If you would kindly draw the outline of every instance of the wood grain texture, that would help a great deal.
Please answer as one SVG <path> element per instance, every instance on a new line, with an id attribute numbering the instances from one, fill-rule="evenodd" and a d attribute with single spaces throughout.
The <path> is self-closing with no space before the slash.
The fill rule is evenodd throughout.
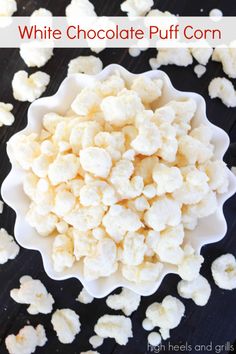
<path id="1" fill-rule="evenodd" d="M 52 280 L 44 273 L 41 257 L 37 252 L 21 249 L 20 253 L 16 259 L 0 267 L 0 354 L 7 353 L 3 339 L 10 333 L 16 333 L 28 322 L 33 325 L 40 323 L 44 325 L 47 333 L 48 341 L 45 347 L 37 349 L 36 353 L 52 354 L 57 353 L 78 354 L 82 351 L 91 349 L 88 340 L 93 333 L 93 328 L 98 318 L 105 313 L 115 313 L 106 306 L 105 300 L 95 300 L 92 304 L 85 306 L 75 301 L 82 285 L 75 279 L 58 282 Z M 202 268 L 202 274 L 207 277 L 212 287 L 212 295 L 208 304 L 203 308 L 195 306 L 190 300 L 184 301 L 186 308 L 186 314 L 179 327 L 172 331 L 170 343 L 179 345 L 188 342 L 191 346 L 205 344 L 224 345 L 228 342 L 234 343 L 236 339 L 236 291 L 223 291 L 215 286 L 210 271 L 211 262 L 219 255 L 229 252 L 236 254 L 236 197 L 232 197 L 226 204 L 224 209 L 228 225 L 228 231 L 226 237 L 220 242 L 204 247 L 203 252 L 205 262 Z M 26 306 L 17 304 L 9 297 L 9 291 L 19 285 L 19 278 L 26 273 L 41 280 L 52 294 L 56 302 L 55 308 L 72 308 L 81 316 L 82 330 L 72 345 L 63 345 L 59 343 L 50 323 L 51 315 L 42 315 L 30 316 L 26 311 Z M 219 63 L 210 62 L 207 66 L 207 72 L 201 79 L 197 79 L 192 66 L 185 68 L 170 66 L 162 68 L 170 77 L 176 89 L 198 92 L 205 97 L 207 104 L 207 113 L 210 120 L 230 134 L 231 146 L 226 156 L 226 160 L 229 164 L 236 160 L 235 146 L 236 140 L 236 109 L 228 109 L 218 100 L 210 100 L 207 93 L 208 84 L 213 77 L 225 76 Z M 2 182 L 9 171 L 10 165 L 5 150 L 7 140 L 15 133 L 23 128 L 26 124 L 28 104 L 15 101 L 12 96 L 11 81 L 15 72 L 22 69 L 34 73 L 33 69 L 28 70 L 20 57 L 17 49 L 0 49 L 0 75 L 1 79 L 0 94 L 0 101 L 13 103 L 16 120 L 12 127 L 0 127 L 0 182 Z M 156 294 L 142 299 L 141 307 L 132 315 L 134 338 L 124 347 L 115 345 L 113 340 L 106 340 L 104 344 L 98 351 L 102 354 L 141 354 L 150 352 L 147 347 L 147 333 L 142 329 L 141 325 L 147 306 L 155 301 L 161 301 L 163 297 L 169 294 L 177 296 L 176 287 L 178 280 L 177 276 L 169 275 L 165 279 Z M 174 13 L 187 16 L 200 15 L 207 15 L 212 8 L 219 8 L 223 10 L 224 15 L 236 16 L 236 3 L 231 0 L 201 0 L 197 1 L 181 0 L 161 0 L 155 2 L 160 10 L 168 10 Z M 55 49 L 53 57 L 42 70 L 51 75 L 51 81 L 44 96 L 54 94 L 65 77 L 69 60 L 79 55 L 84 55 L 91 52 L 87 49 Z M 155 50 L 151 49 L 143 53 L 137 58 L 131 58 L 126 49 L 108 49 L 99 54 L 105 66 L 112 63 L 117 63 L 122 65 L 132 72 L 139 73 L 149 69 L 148 59 L 155 55 Z M 70 0 L 18 0 L 18 15 L 30 15 L 36 8 L 45 7 L 52 11 L 55 16 L 64 15 L 65 8 Z M 117 15 L 121 14 L 119 7 L 121 1 L 113 0 L 97 0 L 93 2 L 99 15 Z M 15 215 L 13 211 L 5 205 L 3 214 L 0 218 L 0 226 L 13 233 Z M 193 349 L 190 353 L 215 353 L 215 350 L 211 351 Z M 163 353 L 176 353 L 176 351 L 167 348 Z M 220 353 L 225 354 L 229 351 L 225 347 Z M 202 7 L 205 12 L 199 12 Z M 235 86 L 236 82 L 232 80 Z"/>

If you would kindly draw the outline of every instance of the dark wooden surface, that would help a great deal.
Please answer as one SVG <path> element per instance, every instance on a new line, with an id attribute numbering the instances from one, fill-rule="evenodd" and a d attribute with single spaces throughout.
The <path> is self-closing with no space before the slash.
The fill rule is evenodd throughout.
<path id="1" fill-rule="evenodd" d="M 9 334 L 18 332 L 20 328 L 29 323 L 35 325 L 40 323 L 44 325 L 47 333 L 48 341 L 45 347 L 37 349 L 37 353 L 53 354 L 58 353 L 72 354 L 91 349 L 88 340 L 93 333 L 93 327 L 99 317 L 106 313 L 116 313 L 107 307 L 104 300 L 95 300 L 91 305 L 83 305 L 75 301 L 82 285 L 75 279 L 60 282 L 52 281 L 44 272 L 40 255 L 36 252 L 22 249 L 16 259 L 0 266 L 0 354 L 6 354 L 4 338 Z M 226 237 L 220 242 L 204 247 L 203 252 L 205 262 L 202 268 L 202 274 L 207 277 L 212 287 L 212 294 L 208 304 L 203 308 L 195 306 L 191 300 L 184 300 L 186 307 L 186 313 L 179 327 L 171 331 L 170 343 L 179 345 L 187 342 L 191 346 L 209 344 L 226 346 L 227 342 L 233 344 L 236 340 L 236 291 L 223 291 L 215 286 L 210 271 L 211 262 L 218 256 L 224 253 L 229 252 L 236 254 L 236 197 L 232 197 L 226 204 L 224 209 L 228 225 L 228 231 Z M 9 291 L 13 288 L 18 286 L 20 277 L 26 273 L 41 280 L 52 294 L 56 302 L 54 308 L 72 308 L 81 316 L 82 330 L 72 345 L 59 344 L 50 322 L 51 315 L 42 315 L 30 316 L 26 311 L 26 306 L 15 303 L 9 296 Z M 193 71 L 193 67 L 183 68 L 171 66 L 161 68 L 167 72 L 176 88 L 182 90 L 196 91 L 205 97 L 207 104 L 207 113 L 210 120 L 222 128 L 229 134 L 232 144 L 226 156 L 226 160 L 228 164 L 236 163 L 236 156 L 233 143 L 236 143 L 236 109 L 228 109 L 218 100 L 210 100 L 207 93 L 207 88 L 210 80 L 214 77 L 224 75 L 220 64 L 211 62 L 207 66 L 207 72 L 201 79 L 197 79 Z M 0 49 L 0 101 L 13 103 L 16 120 L 13 126 L 0 128 L 0 183 L 4 180 L 10 168 L 9 162 L 5 152 L 6 142 L 12 134 L 22 129 L 26 123 L 28 104 L 14 101 L 11 89 L 11 81 L 15 72 L 21 69 L 27 69 L 20 57 L 17 49 Z M 147 333 L 142 329 L 141 325 L 147 306 L 155 301 L 161 301 L 163 297 L 169 294 L 177 296 L 176 287 L 178 280 L 177 276 L 170 275 L 166 277 L 157 293 L 149 297 L 143 299 L 140 307 L 132 316 L 134 338 L 130 340 L 127 346 L 117 346 L 113 340 L 106 340 L 103 346 L 98 349 L 99 353 L 104 354 L 116 353 L 123 354 L 139 354 L 148 353 L 147 344 Z M 207 15 L 212 8 L 219 8 L 223 10 L 224 15 L 236 16 L 236 2 L 231 0 L 200 0 L 196 1 L 184 0 L 161 0 L 155 2 L 159 9 L 186 16 L 201 15 Z M 55 93 L 66 74 L 69 60 L 81 54 L 85 55 L 91 52 L 86 49 L 56 49 L 53 57 L 42 70 L 51 75 L 51 81 L 45 95 L 50 95 Z M 126 49 L 110 49 L 104 51 L 99 55 L 105 66 L 111 63 L 119 63 L 133 72 L 137 73 L 149 70 L 148 59 L 155 55 L 155 50 L 151 49 L 143 53 L 137 58 L 131 58 Z M 45 7 L 52 11 L 55 16 L 64 15 L 65 8 L 70 0 L 18 0 L 18 10 L 17 15 L 30 15 L 36 8 Z M 119 7 L 121 1 L 113 0 L 93 0 L 98 15 L 117 15 L 121 14 Z M 3 214 L 0 218 L 0 226 L 5 228 L 13 234 L 15 216 L 12 210 L 5 205 Z M 227 347 L 213 349 L 209 347 L 202 350 L 197 347 L 191 351 L 167 349 L 161 353 L 189 352 L 194 353 L 228 353 Z M 35 71 L 31 68 L 29 72 Z M 167 342 L 162 343 L 167 346 Z M 204 11 L 200 12 L 201 7 Z"/>

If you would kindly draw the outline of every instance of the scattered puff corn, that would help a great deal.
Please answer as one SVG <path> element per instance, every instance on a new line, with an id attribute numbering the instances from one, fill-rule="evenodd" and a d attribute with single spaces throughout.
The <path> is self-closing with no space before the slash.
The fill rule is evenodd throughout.
<path id="1" fill-rule="evenodd" d="M 143 16 L 148 12 L 149 12 L 151 8 L 154 4 L 154 1 L 152 0 L 126 0 L 120 6 L 122 11 L 128 13 L 128 16 Z"/>
<path id="2" fill-rule="evenodd" d="M 236 260 L 234 255 L 232 254 L 224 254 L 213 261 L 211 268 L 212 275 L 214 280 L 216 284 L 219 288 L 227 290 L 231 290 L 236 289 Z"/>
<path id="3" fill-rule="evenodd" d="M 197 278 L 190 282 L 183 280 L 180 281 L 177 288 L 179 295 L 184 298 L 191 299 L 194 301 L 196 305 L 201 306 L 205 306 L 207 303 L 210 297 L 211 292 L 211 288 L 209 283 L 206 278 L 205 278 L 201 275 L 200 274 Z"/>
<path id="4" fill-rule="evenodd" d="M 103 64 L 100 58 L 91 55 L 89 56 L 80 56 L 76 58 L 71 60 L 68 65 L 68 75 L 79 73 L 82 73 L 90 75 L 95 75 L 99 73 L 102 69 L 103 68 Z"/>
<path id="5" fill-rule="evenodd" d="M 46 336 L 44 327 L 42 325 L 38 325 L 35 329 L 33 326 L 26 326 L 21 329 L 17 335 L 11 334 L 6 337 L 5 343 L 9 354 L 17 354 L 30 353 L 34 353 L 36 349 L 36 347 L 43 347 L 47 341 L 47 337 Z"/>
<path id="6" fill-rule="evenodd" d="M 117 344 L 122 345 L 126 345 L 128 342 L 129 338 L 133 338 L 132 325 L 131 319 L 122 315 L 105 315 L 101 317 L 100 317 L 97 322 L 94 328 L 95 332 L 99 337 L 106 338 L 114 338 Z"/>
<path id="7" fill-rule="evenodd" d="M 45 287 L 40 280 L 34 279 L 27 275 L 20 278 L 20 289 L 12 289 L 10 293 L 11 298 L 18 303 L 23 304 L 28 304 L 30 305 L 27 310 L 28 314 L 34 315 L 40 313 L 46 314 L 51 313 L 54 300 L 51 294 L 47 292 Z"/>
<path id="8" fill-rule="evenodd" d="M 193 121 L 198 106 L 193 99 L 185 98 L 160 104 L 164 82 L 160 79 L 152 80 L 144 75 L 138 75 L 130 82 L 126 82 L 117 71 L 103 81 L 98 81 L 92 86 L 80 90 L 64 116 L 54 112 L 47 113 L 43 118 L 41 134 L 19 134 L 12 139 L 9 148 L 12 161 L 18 163 L 25 172 L 23 189 L 32 202 L 26 218 L 42 237 L 53 237 L 52 256 L 55 271 L 61 272 L 81 262 L 85 279 L 90 280 L 109 276 L 117 271 L 121 272 L 123 277 L 132 282 L 155 282 L 161 275 L 163 267 L 168 264 L 175 266 L 178 273 L 185 281 L 192 281 L 198 276 L 203 257 L 195 253 L 191 243 L 191 237 L 186 240 L 185 232 L 196 228 L 199 219 L 214 213 L 217 207 L 217 195 L 227 191 L 228 183 L 226 167 L 223 162 L 215 160 L 211 129 L 204 125 L 196 126 Z M 114 306 L 127 310 L 127 305 L 116 296 Z"/>
<path id="9" fill-rule="evenodd" d="M 13 106 L 12 104 L 0 102 L 0 127 L 4 125 L 10 126 L 11 125 L 12 125 L 15 119 L 12 113 L 11 112 L 13 108 Z"/>
<path id="10" fill-rule="evenodd" d="M 21 101 L 26 102 L 24 101 L 32 102 L 41 96 L 46 89 L 47 85 L 48 85 L 50 80 L 50 76 L 47 74 L 43 72 L 39 71 L 29 76 L 28 77 L 28 73 L 22 70 L 15 73 L 12 82 L 13 95 L 15 99 Z"/>
<path id="11" fill-rule="evenodd" d="M 88 304 L 92 302 L 94 299 L 86 290 L 84 287 L 79 294 L 76 300 L 77 301 L 84 304 Z"/>
<path id="12" fill-rule="evenodd" d="M 60 342 L 64 344 L 72 343 L 74 341 L 75 337 L 80 331 L 80 326 L 81 328 L 79 317 L 73 310 L 69 309 L 61 309 L 55 311 L 52 316 L 51 322 Z"/>
<path id="13" fill-rule="evenodd" d="M 0 9 L 0 17 L 5 17 L 14 15 L 12 14 L 17 11 L 17 2 L 14 0 L 1 0 Z"/>
<path id="14" fill-rule="evenodd" d="M 7 231 L 5 229 L 1 228 L 0 231 L 0 264 L 4 264 L 5 263 L 10 259 L 12 260 L 13 259 L 17 256 L 20 250 L 20 248 L 16 242 L 15 242 L 13 237 L 9 235 Z M 2 205 L 1 203 L 0 207 L 1 209 L 1 205 Z"/>
<path id="15" fill-rule="evenodd" d="M 132 313 L 138 309 L 141 300 L 141 296 L 126 288 L 122 288 L 122 289 L 121 293 L 112 295 L 109 295 L 107 299 L 106 300 L 106 304 L 111 308 L 115 310 L 122 310 L 123 312 L 126 316 L 130 316 Z"/>
<path id="16" fill-rule="evenodd" d="M 161 303 L 154 303 L 149 306 L 146 311 L 146 316 L 148 320 L 150 320 L 154 327 L 160 327 L 160 332 L 163 339 L 169 338 L 169 330 L 174 328 L 178 326 L 183 316 L 185 311 L 185 307 L 183 303 L 175 297 L 168 295 L 163 300 Z"/>

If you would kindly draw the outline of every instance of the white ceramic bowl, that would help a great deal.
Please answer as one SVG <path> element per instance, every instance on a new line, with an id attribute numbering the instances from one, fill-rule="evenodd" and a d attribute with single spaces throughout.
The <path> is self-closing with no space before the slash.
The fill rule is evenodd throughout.
<path id="1" fill-rule="evenodd" d="M 93 281 L 86 281 L 83 276 L 81 262 L 79 262 L 71 268 L 61 273 L 54 272 L 51 256 L 52 238 L 46 238 L 39 236 L 35 230 L 27 223 L 25 217 L 28 210 L 30 201 L 23 191 L 22 182 L 23 171 L 12 161 L 12 169 L 2 185 L 2 195 L 6 203 L 16 212 L 15 235 L 16 239 L 21 246 L 28 249 L 38 250 L 42 255 L 44 267 L 47 274 L 52 278 L 58 280 L 62 280 L 74 277 L 80 280 L 83 285 L 92 296 L 99 298 L 105 296 L 118 287 L 126 287 L 144 296 L 152 294 L 157 290 L 165 276 L 169 273 L 176 273 L 176 268 L 173 266 L 164 267 L 160 278 L 157 282 L 137 284 L 130 282 L 123 278 L 119 271 L 109 277 L 100 279 Z M 82 88 L 93 85 L 95 80 L 102 80 L 117 70 L 127 81 L 137 76 L 129 72 L 121 66 L 115 64 L 107 67 L 100 73 L 95 76 L 91 76 L 80 74 L 74 75 L 65 79 L 56 94 L 50 97 L 42 98 L 32 103 L 28 111 L 28 123 L 25 129 L 16 134 L 36 132 L 40 132 L 41 124 L 43 115 L 49 112 L 56 112 L 63 115 L 67 110 L 78 92 Z M 197 103 L 197 111 L 195 117 L 192 122 L 195 127 L 202 123 L 210 126 L 213 132 L 213 143 L 215 146 L 215 157 L 221 160 L 229 145 L 229 139 L 227 135 L 224 131 L 210 123 L 206 116 L 205 100 L 199 94 L 188 92 L 180 92 L 173 87 L 168 77 L 164 72 L 155 70 L 142 74 L 153 79 L 161 78 L 164 82 L 163 94 L 161 100 L 162 105 L 172 99 L 179 99 L 189 97 L 195 99 Z M 191 242 L 197 253 L 200 253 L 201 247 L 204 245 L 219 241 L 224 237 L 227 227 L 223 212 L 223 203 L 236 192 L 236 178 L 228 169 L 229 187 L 228 192 L 217 197 L 218 201 L 218 210 L 211 216 L 200 220 L 195 230 L 186 233 L 186 238 L 191 238 Z M 9 156 L 9 145 L 7 151 Z"/>

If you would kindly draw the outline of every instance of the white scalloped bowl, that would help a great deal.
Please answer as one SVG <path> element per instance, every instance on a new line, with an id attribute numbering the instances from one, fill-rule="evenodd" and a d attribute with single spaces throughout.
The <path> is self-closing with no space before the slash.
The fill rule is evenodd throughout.
<path id="1" fill-rule="evenodd" d="M 12 161 L 12 169 L 2 185 L 2 195 L 6 203 L 16 212 L 15 233 L 16 239 L 21 246 L 25 248 L 39 251 L 41 253 L 45 270 L 50 277 L 56 280 L 63 280 L 71 278 L 77 278 L 92 296 L 99 298 L 106 296 L 117 287 L 126 287 L 143 296 L 151 295 L 157 290 L 165 276 L 170 273 L 176 273 L 176 268 L 173 266 L 165 266 L 158 281 L 149 283 L 143 283 L 137 284 L 124 279 L 119 270 L 114 274 L 106 278 L 101 278 L 94 281 L 85 281 L 82 270 L 82 262 L 77 262 L 72 268 L 68 269 L 61 273 L 54 272 L 51 253 L 53 239 L 49 237 L 41 237 L 26 221 L 26 214 L 29 208 L 30 201 L 23 191 L 22 180 L 24 172 Z M 114 64 L 105 68 L 102 72 L 95 76 L 90 76 L 82 74 L 77 74 L 67 78 L 63 81 L 57 93 L 53 96 L 39 99 L 32 103 L 28 111 L 28 123 L 25 129 L 16 134 L 36 132 L 39 132 L 41 128 L 43 115 L 53 111 L 63 115 L 67 110 L 80 89 L 82 88 L 92 86 L 95 80 L 103 80 L 115 71 L 119 71 L 122 77 L 128 81 L 138 76 L 129 72 L 119 65 Z M 202 123 L 210 126 L 213 132 L 213 143 L 215 146 L 215 155 L 217 159 L 222 159 L 229 145 L 229 139 L 227 134 L 221 129 L 215 126 L 209 122 L 206 116 L 205 100 L 199 94 L 188 92 L 180 92 L 173 87 L 168 77 L 164 72 L 155 70 L 141 74 L 153 79 L 161 78 L 164 82 L 163 94 L 159 104 L 164 104 L 172 99 L 182 99 L 188 97 L 195 99 L 197 103 L 197 111 L 193 120 L 193 126 L 197 126 Z M 227 199 L 233 195 L 236 191 L 236 178 L 228 169 L 229 187 L 228 192 L 218 196 L 218 210 L 211 216 L 200 220 L 195 230 L 186 232 L 186 239 L 191 239 L 191 243 L 197 253 L 200 253 L 201 247 L 204 245 L 219 241 L 223 238 L 227 230 L 227 225 L 223 213 L 223 205 Z M 9 156 L 9 144 L 7 150 Z"/>

